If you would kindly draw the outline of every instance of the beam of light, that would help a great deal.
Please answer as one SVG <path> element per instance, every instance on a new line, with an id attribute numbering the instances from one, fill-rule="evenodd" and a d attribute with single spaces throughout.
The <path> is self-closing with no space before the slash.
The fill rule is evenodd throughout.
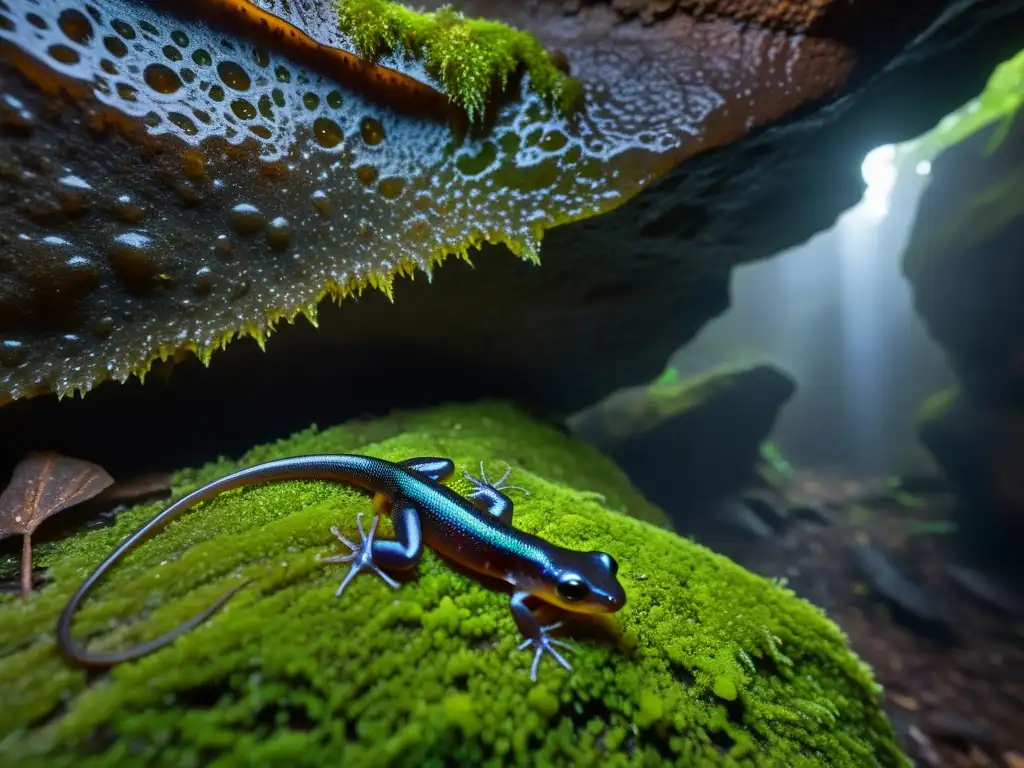
<path id="1" fill-rule="evenodd" d="M 879 220 L 885 217 L 889 212 L 892 194 L 898 175 L 896 160 L 898 148 L 894 145 L 884 145 L 874 149 L 866 155 L 861 166 L 862 177 L 867 187 L 864 194 L 863 206 L 873 220 Z"/>

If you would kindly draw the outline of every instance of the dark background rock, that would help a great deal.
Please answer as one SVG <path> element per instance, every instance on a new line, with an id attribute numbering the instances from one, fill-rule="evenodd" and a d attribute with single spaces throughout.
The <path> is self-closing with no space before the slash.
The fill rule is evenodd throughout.
<path id="1" fill-rule="evenodd" d="M 470 266 L 454 262 L 437 271 L 434 283 L 398 281 L 393 305 L 377 294 L 322 311 L 319 332 L 302 323 L 274 334 L 264 355 L 252 341 L 235 342 L 206 370 L 194 360 L 177 367 L 167 383 L 152 375 L 145 386 L 105 384 L 79 402 L 40 398 L 0 408 L 0 467 L 8 467 L 29 448 L 43 447 L 89 458 L 120 474 L 201 461 L 316 422 L 325 424 L 389 409 L 485 396 L 509 397 L 561 416 L 588 405 L 614 390 L 654 378 L 671 353 L 729 305 L 729 274 L 734 265 L 771 256 L 831 225 L 861 195 L 860 162 L 872 147 L 919 134 L 980 90 L 993 66 L 1016 51 L 1024 33 L 1024 1 L 990 0 L 959 3 L 930 2 L 900 12 L 898 25 L 870 24 L 872 18 L 893 19 L 888 3 L 834 3 L 821 30 L 840 37 L 842 8 L 855 20 L 844 40 L 858 59 L 853 76 L 837 99 L 803 108 L 789 118 L 737 142 L 693 157 L 646 191 L 608 215 L 555 229 L 545 237 L 540 268 L 520 262 L 499 248 L 486 248 Z M 546 24 L 563 23 L 557 3 L 490 4 L 519 14 L 532 4 L 541 9 L 528 26 L 544 40 Z"/>
<path id="2" fill-rule="evenodd" d="M 1024 575 L 1019 555 L 1024 536 L 1024 245 L 1024 124 L 1019 115 L 1005 139 L 992 153 L 987 152 L 998 126 L 984 130 L 948 150 L 934 162 L 932 183 L 924 194 L 905 257 L 905 271 L 913 287 L 916 307 L 934 338 L 946 350 L 960 381 L 960 390 L 937 394 L 922 409 L 919 436 L 964 500 L 960 531 L 976 557 L 998 557 Z M 994 227 L 992 213 L 997 208 L 1010 213 Z"/>
<path id="3" fill-rule="evenodd" d="M 624 390 L 570 419 L 572 431 L 609 454 L 648 498 L 667 511 L 680 530 L 688 530 L 691 523 L 709 515 L 711 506 L 753 481 L 761 443 L 767 438 L 784 403 L 793 395 L 797 386 L 788 375 L 773 366 L 761 365 L 745 369 L 724 370 L 666 385 L 655 385 Z"/>

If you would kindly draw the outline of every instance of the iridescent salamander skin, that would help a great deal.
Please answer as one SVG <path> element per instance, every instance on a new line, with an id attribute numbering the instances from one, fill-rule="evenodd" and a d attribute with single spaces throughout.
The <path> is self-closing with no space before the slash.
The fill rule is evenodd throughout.
<path id="1" fill-rule="evenodd" d="M 535 648 L 530 679 L 536 680 L 539 661 L 548 652 L 564 667 L 572 669 L 556 648 L 567 644 L 548 635 L 561 623 L 541 627 L 528 603 L 532 598 L 573 613 L 604 614 L 619 611 L 626 603 L 626 594 L 617 578 L 618 564 L 608 553 L 573 551 L 512 527 L 513 503 L 502 490 L 526 490 L 504 484 L 510 470 L 494 484 L 487 480 L 481 463 L 479 478 L 463 472 L 475 489 L 465 498 L 442 483 L 455 471 L 454 463 L 447 458 L 419 457 L 397 462 L 362 455 L 334 454 L 301 456 L 262 463 L 219 478 L 175 502 L 138 529 L 89 575 L 66 605 L 58 621 L 58 640 L 61 651 L 72 661 L 85 666 L 106 667 L 142 657 L 166 645 L 209 618 L 249 582 L 232 589 L 211 606 L 158 638 L 122 651 L 110 653 L 91 653 L 75 645 L 71 635 L 72 619 L 78 607 L 100 578 L 130 551 L 196 505 L 229 490 L 264 483 L 310 480 L 350 484 L 372 494 L 376 513 L 368 534 L 363 530 L 361 513 L 357 519 L 361 540 L 358 544 L 349 541 L 334 527 L 331 532 L 351 550 L 350 554 L 325 558 L 321 561 L 352 563 L 349 571 L 336 593 L 339 597 L 359 571 L 374 571 L 393 588 L 400 586 L 385 571 L 406 571 L 418 565 L 424 546 L 478 574 L 506 582 L 512 589 L 510 608 L 517 626 L 525 638 L 520 648 Z M 390 514 L 396 537 L 392 540 L 375 538 L 380 514 Z"/>

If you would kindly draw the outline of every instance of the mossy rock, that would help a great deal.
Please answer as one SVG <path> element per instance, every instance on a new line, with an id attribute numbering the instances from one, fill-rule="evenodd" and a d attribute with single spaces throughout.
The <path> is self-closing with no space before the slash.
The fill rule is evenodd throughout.
<path id="1" fill-rule="evenodd" d="M 607 624 L 569 624 L 576 646 L 571 674 L 545 658 L 536 685 L 529 680 L 530 653 L 521 651 L 505 595 L 484 586 L 428 552 L 416 574 L 394 592 L 376 578 L 358 578 L 339 601 L 332 597 L 345 568 L 317 563 L 314 556 L 336 550 L 331 524 L 353 537 L 357 512 L 369 510 L 369 500 L 348 487 L 309 482 L 261 486 L 226 494 L 181 519 L 127 558 L 98 589 L 76 619 L 75 634 L 95 649 L 118 649 L 165 631 L 247 576 L 258 579 L 212 620 L 160 652 L 94 676 L 66 664 L 56 651 L 54 629 L 57 613 L 88 569 L 161 505 L 140 506 L 122 513 L 114 526 L 38 547 L 37 559 L 51 568 L 52 583 L 28 600 L 7 597 L 0 605 L 0 765 L 111 765 L 434 765 L 905 765 L 867 668 L 847 647 L 845 637 L 824 614 L 788 590 L 658 526 L 665 518 L 631 488 L 620 471 L 591 449 L 501 403 L 440 408 L 320 431 L 312 429 L 244 456 L 176 475 L 174 496 L 237 466 L 276 457 L 312 452 L 358 451 L 395 459 L 418 455 L 449 455 L 461 469 L 514 467 L 513 479 L 533 492 L 517 503 L 516 525 L 569 547 L 606 550 L 618 559 L 630 603 Z"/>

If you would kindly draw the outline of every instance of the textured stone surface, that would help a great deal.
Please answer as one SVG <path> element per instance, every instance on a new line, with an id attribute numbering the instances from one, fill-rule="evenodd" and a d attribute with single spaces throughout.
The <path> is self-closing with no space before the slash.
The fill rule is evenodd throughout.
<path id="1" fill-rule="evenodd" d="M 475 269 L 457 262 L 438 269 L 433 283 L 397 281 L 393 304 L 376 294 L 321 310 L 319 332 L 302 323 L 271 338 L 265 356 L 250 342 L 235 342 L 208 371 L 195 363 L 181 366 L 165 384 L 102 386 L 83 402 L 61 405 L 48 400 L 0 408 L 0 428 L 71 452 L 88 447 L 90 454 L 114 461 L 126 456 L 110 427 L 114 417 L 160 425 L 160 441 L 151 451 L 192 449 L 192 462 L 316 420 L 327 424 L 355 413 L 488 394 L 510 396 L 538 407 L 566 412 L 585 406 L 618 387 L 648 380 L 660 371 L 668 355 L 728 305 L 728 276 L 733 265 L 771 255 L 827 226 L 860 195 L 859 162 L 871 146 L 915 135 L 974 93 L 1021 30 L 1020 1 L 957 5 L 943 23 L 903 54 L 900 50 L 948 6 L 938 2 L 904 14 L 898 27 L 875 27 L 871 41 L 796 37 L 776 66 L 799 65 L 808 77 L 834 78 L 814 85 L 819 92 L 843 86 L 838 98 L 808 104 L 775 126 L 738 141 L 749 126 L 734 111 L 702 126 L 700 153 L 611 214 L 555 228 L 545 238 L 538 268 L 491 247 L 474 259 Z M 542 2 L 532 16 L 519 5 L 501 5 L 552 48 L 612 43 L 619 58 L 631 38 L 641 56 L 620 66 L 633 85 L 660 74 L 659 51 L 689 51 L 690 66 L 728 72 L 729 62 L 749 67 L 757 60 L 758 29 L 721 20 L 696 22 L 681 13 L 647 28 L 640 23 L 616 24 L 616 12 L 604 5 L 586 6 L 574 17 L 564 17 L 559 8 Z M 197 445 L 190 422 L 200 417 L 219 436 L 217 444 Z M 802 100 L 791 102 L 756 106 L 770 119 L 780 119 Z M 858 16 L 881 6 L 868 4 L 850 10 Z"/>

